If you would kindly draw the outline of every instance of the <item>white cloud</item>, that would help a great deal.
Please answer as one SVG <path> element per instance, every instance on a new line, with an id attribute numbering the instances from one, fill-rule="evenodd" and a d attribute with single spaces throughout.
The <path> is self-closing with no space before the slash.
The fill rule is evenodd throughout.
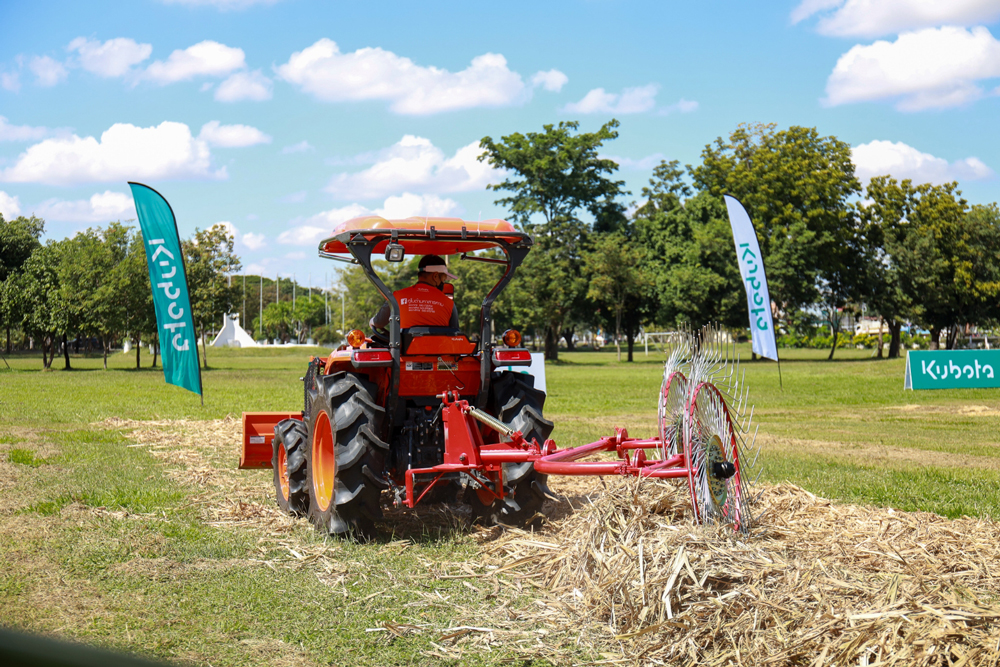
<path id="1" fill-rule="evenodd" d="M 309 218 L 302 223 L 280 233 L 277 238 L 278 243 L 293 245 L 315 245 L 322 239 L 329 236 L 335 226 L 340 223 L 349 219 L 371 213 L 369 209 L 359 204 L 350 204 L 350 205 L 320 213 Z"/>
<path id="2" fill-rule="evenodd" d="M 219 227 L 224 228 L 234 240 L 238 246 L 241 245 L 251 250 L 258 250 L 266 245 L 266 238 L 263 234 L 249 233 L 241 233 L 239 229 L 230 221 L 222 221 L 212 224 L 210 228 Z"/>
<path id="3" fill-rule="evenodd" d="M 338 174 L 331 179 L 325 190 L 342 199 L 368 200 L 406 191 L 416 191 L 424 193 L 440 193 L 482 190 L 492 181 L 498 180 L 495 171 L 486 161 L 481 162 L 476 159 L 483 152 L 477 141 L 460 148 L 451 158 L 446 158 L 444 152 L 435 146 L 427 139 L 406 134 L 398 143 L 381 152 L 375 164 L 361 172 Z"/>
<path id="4" fill-rule="evenodd" d="M 43 127 L 33 127 L 26 125 L 17 126 L 9 124 L 5 116 L 0 116 L 0 141 L 31 141 L 40 139 L 46 136 L 49 132 L 47 128 Z"/>
<path id="5" fill-rule="evenodd" d="M 10 195 L 0 189 L 0 215 L 9 220 L 18 217 L 21 212 L 19 197 Z"/>
<path id="6" fill-rule="evenodd" d="M 116 38 L 101 42 L 97 40 L 89 40 L 83 37 L 78 37 L 69 43 L 67 50 L 78 53 L 79 64 L 83 69 L 103 77 L 109 78 L 123 76 L 131 71 L 132 66 L 145 60 L 152 54 L 152 44 L 140 44 L 129 38 Z"/>
<path id="7" fill-rule="evenodd" d="M 147 179 L 154 180 L 177 179 L 224 179 L 228 177 L 224 167 L 213 171 L 208 144 L 203 140 L 192 137 L 188 125 L 166 121 L 157 126 L 144 128 L 122 123 L 113 124 L 100 138 L 72 136 L 64 138 L 51 138 L 31 146 L 18 157 L 14 165 L 0 172 L 0 181 L 40 183 L 54 185 Z"/>
<path id="8" fill-rule="evenodd" d="M 825 16 L 819 21 L 817 29 L 822 34 L 836 36 L 874 37 L 939 26 L 959 26 L 968 27 L 991 23 L 1000 18 L 1000 4 L 993 0 L 870 0 L 805 0 L 792 13 L 792 22 L 796 23 L 824 10 L 838 8 L 832 14 Z"/>
<path id="9" fill-rule="evenodd" d="M 329 237 L 336 226 L 349 219 L 365 215 L 376 215 L 391 219 L 397 219 L 415 216 L 448 217 L 460 214 L 463 210 L 454 200 L 433 195 L 419 195 L 407 192 L 400 195 L 386 198 L 382 207 L 373 210 L 356 203 L 320 213 L 281 233 L 277 238 L 278 243 L 290 245 L 314 245 L 324 238 Z"/>
<path id="10" fill-rule="evenodd" d="M 976 157 L 970 157 L 950 163 L 946 160 L 920 151 L 902 142 L 876 140 L 866 144 L 862 144 L 852 149 L 852 157 L 858 177 L 865 185 L 872 176 L 890 175 L 898 180 L 911 179 L 916 183 L 927 183 L 940 184 L 954 180 L 978 180 L 988 178 L 993 175 L 993 171 Z"/>
<path id="11" fill-rule="evenodd" d="M 272 98 L 272 81 L 258 70 L 251 72 L 238 72 L 232 75 L 220 84 L 214 96 L 217 101 L 232 102 L 247 100 L 254 101 L 264 101 Z"/>
<path id="12" fill-rule="evenodd" d="M 792 11 L 790 19 L 794 25 L 821 11 L 837 7 L 842 4 L 845 0 L 804 0 Z"/>
<path id="13" fill-rule="evenodd" d="M 442 217 L 451 217 L 456 216 L 462 212 L 461 207 L 454 201 L 448 198 L 442 198 L 435 195 L 419 195 L 406 192 L 401 195 L 388 197 L 381 208 L 375 210 L 375 214 L 388 219 L 400 219 L 415 216 Z"/>
<path id="14" fill-rule="evenodd" d="M 44 202 L 37 207 L 35 214 L 46 220 L 55 221 L 85 223 L 105 223 L 118 220 L 136 219 L 133 200 L 130 195 L 120 192 L 106 191 L 92 195 L 88 200 L 63 201 L 56 199 L 51 199 Z"/>
<path id="15" fill-rule="evenodd" d="M 223 76 L 231 72 L 245 67 L 245 55 L 242 49 L 231 47 L 207 39 L 186 49 L 173 51 L 165 62 L 157 60 L 149 65 L 145 72 L 144 77 L 164 85 L 201 76 Z"/>
<path id="16" fill-rule="evenodd" d="M 590 114 L 594 113 L 615 114 L 629 114 L 647 112 L 653 109 L 655 105 L 655 99 L 659 86 L 655 84 L 650 84 L 646 86 L 626 88 L 619 94 L 606 92 L 603 88 L 597 88 L 590 91 L 578 102 L 566 104 L 562 111 L 568 113 Z"/>
<path id="17" fill-rule="evenodd" d="M 221 125 L 219 121 L 213 120 L 202 126 L 198 139 L 204 141 L 211 146 L 228 148 L 239 147 L 247 147 L 259 144 L 266 144 L 271 143 L 272 137 L 251 126 L 238 124 L 228 125 Z"/>
<path id="18" fill-rule="evenodd" d="M 48 56 L 34 56 L 29 60 L 28 67 L 36 77 L 38 86 L 49 87 L 56 85 L 67 77 L 68 72 L 64 65 Z"/>
<path id="19" fill-rule="evenodd" d="M 282 78 L 322 101 L 332 102 L 378 100 L 390 102 L 390 110 L 400 114 L 422 115 L 469 108 L 510 106 L 524 101 L 528 94 L 520 75 L 508 69 L 506 60 L 502 55 L 490 53 L 477 56 L 465 70 L 454 72 L 434 67 L 421 67 L 408 58 L 377 48 L 365 48 L 343 55 L 334 41 L 324 38 L 302 51 L 293 53 L 287 63 L 278 67 L 277 72 Z"/>
<path id="20" fill-rule="evenodd" d="M 873 100 L 897 98 L 897 109 L 905 111 L 956 106 L 976 100 L 984 93 L 975 81 L 1000 76 L 1000 44 L 985 27 L 974 27 L 971 31 L 956 27 L 944 27 L 903 34 L 894 42 L 878 41 L 868 46 L 859 45 L 852 48 L 839 59 L 827 82 L 825 104 L 834 105 Z"/>
<path id="21" fill-rule="evenodd" d="M 166 4 L 175 4 L 193 7 L 212 7 L 223 11 L 234 10 L 242 10 L 257 5 L 274 5 L 282 0 L 160 0 Z"/>
<path id="22" fill-rule="evenodd" d="M 559 92 L 568 81 L 568 77 L 562 72 L 555 69 L 547 71 L 540 71 L 533 76 L 531 80 L 532 85 L 536 87 L 542 87 L 551 92 Z"/>
<path id="23" fill-rule="evenodd" d="M 259 250 L 267 245 L 266 238 L 263 234 L 245 233 L 241 238 L 243 244 L 251 250 Z"/>
<path id="24" fill-rule="evenodd" d="M 637 159 L 609 155 L 601 155 L 601 159 L 609 159 L 617 163 L 622 170 L 650 171 L 664 160 L 666 156 L 659 152 Z"/>
<path id="25" fill-rule="evenodd" d="M 663 108 L 658 111 L 658 115 L 669 115 L 673 113 L 690 113 L 696 111 L 699 107 L 699 102 L 681 98 L 678 102 Z"/>
<path id="26" fill-rule="evenodd" d="M 284 147 L 282 150 L 282 154 L 290 154 L 306 152 L 315 150 L 313 146 L 308 143 L 308 141 L 303 140 L 302 142 Z"/>
<path id="27" fill-rule="evenodd" d="M 20 91 L 20 82 L 18 72 L 0 72 L 0 87 L 8 91 L 16 93 Z"/>

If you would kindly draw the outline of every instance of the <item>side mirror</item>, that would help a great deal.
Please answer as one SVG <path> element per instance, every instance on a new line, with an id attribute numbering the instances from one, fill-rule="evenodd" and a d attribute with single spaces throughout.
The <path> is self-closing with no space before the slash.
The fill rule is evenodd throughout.
<path id="1" fill-rule="evenodd" d="M 450 283 L 442 283 L 442 289 L 443 293 L 453 299 L 454 291 L 454 285 Z"/>

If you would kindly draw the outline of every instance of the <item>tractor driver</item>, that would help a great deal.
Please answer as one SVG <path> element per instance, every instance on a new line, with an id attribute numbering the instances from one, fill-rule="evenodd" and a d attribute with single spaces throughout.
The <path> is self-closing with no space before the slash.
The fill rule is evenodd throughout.
<path id="1" fill-rule="evenodd" d="M 413 286 L 394 292 L 394 296 L 399 304 L 401 330 L 416 326 L 449 327 L 459 330 L 459 320 L 456 305 L 442 290 L 442 286 L 449 279 L 458 278 L 447 271 L 447 265 L 441 257 L 436 255 L 425 255 L 418 264 L 418 282 Z M 370 321 L 371 328 L 383 330 L 389 325 L 391 309 L 387 300 Z"/>

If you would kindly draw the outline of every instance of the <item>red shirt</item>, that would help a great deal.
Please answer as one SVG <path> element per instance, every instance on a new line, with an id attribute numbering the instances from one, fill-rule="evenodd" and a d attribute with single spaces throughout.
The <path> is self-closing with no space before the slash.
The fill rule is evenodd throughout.
<path id="1" fill-rule="evenodd" d="M 410 287 L 396 291 L 394 295 L 400 306 L 400 323 L 402 329 L 418 326 L 449 327 L 455 307 L 451 299 L 440 290 L 426 283 L 418 283 Z"/>

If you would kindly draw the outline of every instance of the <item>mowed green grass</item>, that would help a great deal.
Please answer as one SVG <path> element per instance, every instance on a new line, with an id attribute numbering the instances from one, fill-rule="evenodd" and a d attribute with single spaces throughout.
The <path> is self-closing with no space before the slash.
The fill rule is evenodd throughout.
<path id="1" fill-rule="evenodd" d="M 334 586 L 312 567 L 271 569 L 265 562 L 289 558 L 287 550 L 251 531 L 207 524 L 193 501 L 202 489 L 174 481 L 165 464 L 100 422 L 113 417 L 137 420 L 218 419 L 245 411 L 300 409 L 304 362 L 321 348 L 211 351 L 204 379 L 206 400 L 163 383 L 162 370 L 134 370 L 134 354 L 111 356 L 109 372 L 102 371 L 100 358 L 72 358 L 75 371 L 39 372 L 40 357 L 14 355 L 10 372 L 0 363 L 0 617 L 2 625 L 78 638 L 88 642 L 158 657 L 215 665 L 326 664 L 424 664 L 440 635 L 425 632 L 388 639 L 386 633 L 366 631 L 390 623 L 423 624 L 440 630 L 458 623 L 485 626 L 531 605 L 531 591 L 493 599 L 461 579 L 440 579 L 434 573 L 479 560 L 479 546 L 462 529 L 409 530 L 405 549 L 390 544 L 390 535 L 374 546 L 328 542 L 330 558 L 344 565 Z M 763 444 L 764 482 L 794 482 L 820 495 L 853 502 L 958 515 L 1000 516 L 1000 390 L 902 391 L 903 360 L 873 361 L 868 351 L 838 350 L 835 362 L 825 362 L 825 351 L 784 351 L 781 388 L 774 362 L 744 363 Z M 662 354 L 638 350 L 635 363 L 616 363 L 613 352 L 562 353 L 559 364 L 548 364 L 546 415 L 557 423 L 553 436 L 560 447 L 582 444 L 623 426 L 639 437 L 654 434 L 656 397 L 662 377 Z M 517 656 L 502 645 L 491 651 L 472 651 L 462 656 L 462 664 L 500 664 Z M 318 549 L 324 541 L 301 521 L 286 539 Z M 569 648 L 572 662 L 600 658 L 591 648 Z M 245 471 L 249 485 L 269 477 L 269 471 Z"/>

